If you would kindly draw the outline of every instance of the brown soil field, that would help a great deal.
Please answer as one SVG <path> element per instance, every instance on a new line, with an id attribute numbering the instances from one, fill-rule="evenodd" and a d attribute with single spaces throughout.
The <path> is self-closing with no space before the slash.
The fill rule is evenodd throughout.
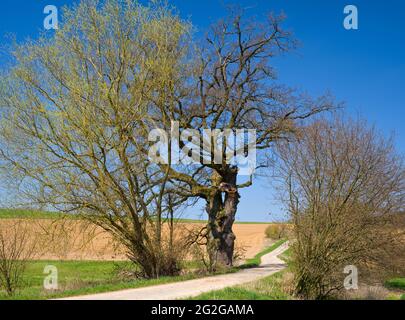
<path id="1" fill-rule="evenodd" d="M 49 260 L 127 260 L 124 252 L 108 233 L 98 227 L 79 220 L 72 220 L 66 219 L 62 220 L 36 219 L 30 219 L 23 222 L 30 238 L 38 244 L 34 259 Z M 259 252 L 264 248 L 266 240 L 265 231 L 267 224 L 235 224 L 233 229 L 236 236 L 236 249 L 243 254 L 243 258 L 250 258 Z M 12 230 L 14 226 L 23 221 L 16 219 L 5 219 L 0 221 L 0 228 L 4 230 Z M 197 223 L 179 223 L 177 227 L 178 232 L 184 232 L 186 235 L 188 230 L 204 225 Z"/>

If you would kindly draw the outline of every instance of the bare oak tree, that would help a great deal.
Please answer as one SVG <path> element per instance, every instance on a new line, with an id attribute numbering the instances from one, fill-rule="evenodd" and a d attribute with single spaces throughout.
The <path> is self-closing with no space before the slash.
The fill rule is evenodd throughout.
<path id="1" fill-rule="evenodd" d="M 360 281 L 365 282 L 364 274 L 375 267 L 380 274 L 390 267 L 390 261 L 397 260 L 398 255 L 405 259 L 404 238 L 405 229 L 395 223 L 403 215 L 405 174 L 402 158 L 395 152 L 392 142 L 388 141 L 362 121 L 346 121 L 338 117 L 332 121 L 318 120 L 304 128 L 297 139 L 290 143 L 279 143 L 278 148 L 280 164 L 278 172 L 283 179 L 285 200 L 294 225 L 293 262 L 297 294 L 310 299 L 322 299 L 337 293 L 343 288 L 345 275 L 343 271 L 345 266 L 354 265 L 360 270 Z"/>
<path id="2" fill-rule="evenodd" d="M 204 129 L 219 130 L 256 129 L 256 147 L 259 162 L 257 168 L 261 167 L 266 163 L 261 156 L 268 152 L 273 142 L 290 136 L 295 133 L 297 120 L 304 119 L 335 106 L 329 95 L 313 100 L 277 83 L 276 73 L 271 64 L 272 58 L 294 48 L 295 43 L 290 34 L 282 29 L 280 25 L 284 17 L 269 14 L 263 24 L 235 12 L 212 27 L 204 40 L 198 42 L 198 52 L 193 51 L 198 58 L 192 73 L 182 87 L 172 91 L 174 103 L 170 105 L 163 101 L 156 101 L 152 107 L 155 121 L 162 128 L 170 128 L 171 121 L 178 121 L 180 128 L 198 130 L 202 137 Z M 224 141 L 219 141 L 222 162 L 215 163 L 216 154 L 211 147 L 219 142 L 212 136 L 206 145 L 203 137 L 200 142 L 200 164 L 171 166 L 168 173 L 178 195 L 190 198 L 197 198 L 205 200 L 208 217 L 208 225 L 201 230 L 200 236 L 204 238 L 212 259 L 222 264 L 230 266 L 233 262 L 235 236 L 232 229 L 240 197 L 238 190 L 253 185 L 253 174 L 244 182 L 238 183 L 239 164 L 226 163 L 227 155 Z M 205 158 L 212 159 L 207 164 Z M 179 142 L 182 148 L 185 143 Z"/>

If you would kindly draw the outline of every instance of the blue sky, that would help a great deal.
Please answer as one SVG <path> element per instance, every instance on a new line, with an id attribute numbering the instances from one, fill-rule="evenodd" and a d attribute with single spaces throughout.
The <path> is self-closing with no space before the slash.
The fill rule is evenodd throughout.
<path id="1" fill-rule="evenodd" d="M 281 82 L 305 91 L 315 96 L 328 91 L 332 92 L 337 99 L 346 103 L 347 111 L 354 116 L 359 115 L 366 118 L 386 134 L 395 133 L 397 148 L 402 154 L 405 150 L 405 128 L 403 124 L 405 117 L 405 1 L 401 0 L 345 0 L 274 0 L 236 1 L 232 3 L 240 5 L 250 15 L 259 16 L 270 11 L 279 12 L 283 10 L 287 16 L 284 27 L 294 32 L 295 36 L 301 43 L 300 47 L 294 52 L 279 58 L 275 62 Z M 68 0 L 2 0 L 0 14 L 0 43 L 5 46 L 9 41 L 6 34 L 15 34 L 19 42 L 28 37 L 36 38 L 43 29 L 43 9 L 45 5 L 52 4 L 58 7 L 75 2 Z M 241 192 L 242 196 L 237 215 L 238 219 L 248 221 L 269 221 L 283 216 L 281 210 L 275 203 L 273 193 L 268 188 L 266 180 L 255 180 L 255 186 Z M 227 0 L 216 0 L 194 1 L 190 0 L 174 0 L 168 1 L 178 8 L 182 16 L 190 19 L 199 30 L 203 30 L 211 23 L 225 15 Z M 359 29 L 347 31 L 343 27 L 343 8 L 348 4 L 357 5 L 359 16 Z M 200 208 L 188 213 L 189 218 L 201 215 Z M 0 58 L 0 64 L 6 58 L 3 54 Z"/>

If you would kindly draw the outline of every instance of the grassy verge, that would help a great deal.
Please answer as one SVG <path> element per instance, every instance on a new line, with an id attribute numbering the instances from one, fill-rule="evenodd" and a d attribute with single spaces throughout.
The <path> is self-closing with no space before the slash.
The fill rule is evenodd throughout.
<path id="1" fill-rule="evenodd" d="M 12 299 L 15 300 L 37 300 L 57 298 L 79 295 L 91 294 L 133 288 L 137 288 L 193 279 L 205 276 L 191 272 L 184 275 L 172 277 L 162 277 L 158 279 L 149 279 L 126 280 L 120 279 L 117 275 L 117 269 L 124 269 L 128 266 L 128 262 L 100 261 L 32 261 L 27 266 L 23 279 L 23 286 L 16 293 L 13 297 L 7 296 L 5 292 L 0 290 L 0 300 Z M 59 289 L 54 291 L 48 291 L 43 288 L 43 281 L 46 276 L 43 272 L 46 265 L 51 265 L 56 267 L 58 271 L 58 281 Z M 243 268 L 260 264 L 260 258 L 265 254 L 275 249 L 285 241 L 279 241 L 260 253 L 253 259 L 251 259 L 249 265 L 245 264 Z M 196 267 L 196 262 L 185 262 L 185 269 L 192 269 Z M 241 269 L 236 267 L 229 270 L 223 270 L 217 273 L 236 272 Z"/>
<path id="2" fill-rule="evenodd" d="M 279 257 L 280 259 L 284 261 L 288 264 L 290 265 L 292 263 L 291 260 L 291 254 L 292 256 L 291 248 L 288 248 L 287 250 L 282 253 Z"/>
<path id="3" fill-rule="evenodd" d="M 248 268 L 255 267 L 259 266 L 261 262 L 261 258 L 265 255 L 271 252 L 276 249 L 288 240 L 283 239 L 276 242 L 272 245 L 259 253 L 254 257 L 250 259 L 246 260 L 246 262 L 240 267 L 243 268 Z"/>
<path id="4" fill-rule="evenodd" d="M 405 292 L 405 278 L 393 278 L 395 279 L 391 279 L 385 282 L 385 286 L 390 289 L 398 289 L 402 291 L 403 289 Z M 405 300 L 405 294 L 402 294 L 399 298 L 401 300 Z M 398 296 L 397 294 L 396 299 L 398 299 Z"/>
<path id="5" fill-rule="evenodd" d="M 390 288 L 393 288 L 398 289 L 405 290 L 405 278 L 396 278 L 386 281 L 385 285 Z"/>
<path id="6" fill-rule="evenodd" d="M 285 300 L 292 299 L 291 295 L 287 294 L 284 288 L 285 282 L 285 276 L 289 269 L 278 272 L 272 275 L 256 281 L 241 285 L 204 293 L 196 297 L 192 298 L 192 300 Z M 287 240 L 280 240 L 275 243 L 258 254 L 253 258 L 248 260 L 241 268 L 254 267 L 260 265 L 262 256 L 274 250 L 284 243 Z"/>
<path id="7" fill-rule="evenodd" d="M 213 291 L 202 294 L 192 299 L 194 300 L 287 300 L 293 298 L 283 290 L 284 276 L 286 271 L 282 271 L 270 276 L 253 282 L 238 286 L 226 288 L 222 290 Z"/>
<path id="8" fill-rule="evenodd" d="M 23 286 L 11 297 L 7 296 L 5 292 L 0 290 L 0 300 L 39 300 L 65 297 L 79 295 L 92 294 L 125 289 L 143 287 L 193 279 L 204 276 L 190 272 L 184 275 L 171 277 L 162 277 L 158 279 L 144 279 L 126 280 L 120 279 L 117 275 L 117 268 L 124 268 L 128 266 L 128 262 L 98 261 L 34 261 L 29 263 L 23 278 Z M 58 271 L 58 281 L 59 289 L 54 291 L 48 291 L 43 288 L 43 281 L 46 276 L 43 272 L 46 265 L 52 265 L 56 267 Z M 231 270 L 228 272 L 233 272 L 236 270 Z"/>
<path id="9" fill-rule="evenodd" d="M 156 285 L 176 282 L 190 280 L 207 276 L 203 273 L 194 272 L 191 270 L 202 266 L 194 261 L 188 261 L 184 262 L 184 270 L 188 271 L 183 275 L 167 277 L 161 277 L 157 279 L 132 279 L 134 280 L 123 279 L 118 276 L 118 270 L 129 270 L 133 268 L 131 262 L 120 261 L 33 261 L 28 264 L 24 274 L 21 288 L 10 298 L 5 291 L 0 290 L 0 300 L 40 300 L 99 293 L 151 286 Z M 43 281 L 47 275 L 43 273 L 45 267 L 50 265 L 55 266 L 58 272 L 58 290 L 51 291 L 43 289 Z M 214 274 L 232 273 L 241 270 L 236 267 L 229 269 L 220 270 Z"/>

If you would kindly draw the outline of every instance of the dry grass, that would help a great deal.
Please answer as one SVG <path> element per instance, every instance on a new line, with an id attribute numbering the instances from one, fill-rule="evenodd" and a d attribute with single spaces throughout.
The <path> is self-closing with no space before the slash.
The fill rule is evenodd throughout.
<path id="1" fill-rule="evenodd" d="M 354 290 L 346 291 L 342 292 L 339 298 L 349 300 L 380 300 L 395 299 L 399 299 L 401 294 L 398 292 L 390 290 L 381 285 L 360 285 L 358 290 Z"/>

